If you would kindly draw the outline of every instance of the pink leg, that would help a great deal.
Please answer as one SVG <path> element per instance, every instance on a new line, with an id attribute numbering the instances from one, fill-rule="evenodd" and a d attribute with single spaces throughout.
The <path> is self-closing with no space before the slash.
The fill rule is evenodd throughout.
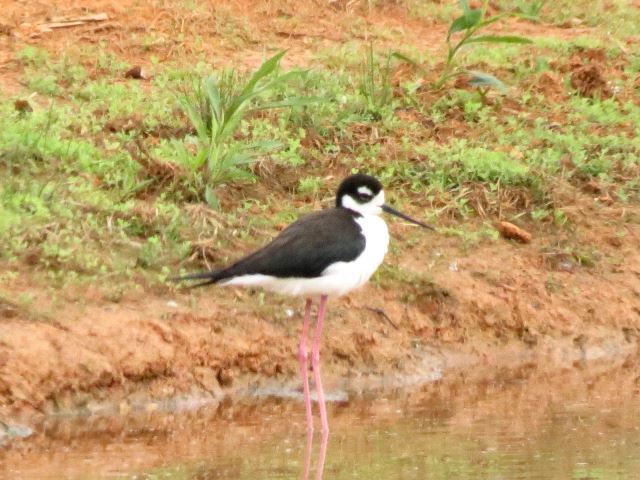
<path id="1" fill-rule="evenodd" d="M 316 480 L 323 480 L 323 475 L 326 456 L 328 441 L 328 434 L 329 434 L 328 430 L 322 433 L 321 443 L 316 474 Z"/>
<path id="2" fill-rule="evenodd" d="M 304 318 L 299 347 L 299 356 L 300 370 L 303 382 L 303 389 L 307 426 L 309 432 L 313 432 L 313 421 L 308 374 L 308 362 L 307 343 L 308 331 L 310 323 L 311 309 L 312 301 L 309 297 L 306 301 Z"/>
<path id="3" fill-rule="evenodd" d="M 323 322 L 326 310 L 327 296 L 323 294 L 320 299 L 316 328 L 313 340 L 312 351 L 312 364 L 318 400 L 322 427 L 322 432 L 328 432 L 329 430 L 324 394 L 321 381 L 320 368 L 320 344 Z"/>
<path id="4" fill-rule="evenodd" d="M 308 429 L 307 435 L 307 439 L 305 451 L 305 464 L 303 473 L 302 480 L 309 480 L 309 476 L 311 464 L 312 445 L 313 439 L 313 431 Z"/>

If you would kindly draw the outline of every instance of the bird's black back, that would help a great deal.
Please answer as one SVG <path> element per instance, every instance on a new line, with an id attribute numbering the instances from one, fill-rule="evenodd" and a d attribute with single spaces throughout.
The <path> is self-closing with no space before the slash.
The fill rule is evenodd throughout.
<path id="1" fill-rule="evenodd" d="M 286 228 L 268 245 L 217 272 L 215 281 L 222 281 L 226 279 L 243 275 L 260 274 L 284 278 L 298 277 L 309 278 L 320 276 L 329 265 L 339 261 L 348 262 L 354 260 L 365 249 L 365 240 L 360 227 L 355 221 L 359 214 L 344 208 L 335 208 L 312 213 L 301 218 Z"/>

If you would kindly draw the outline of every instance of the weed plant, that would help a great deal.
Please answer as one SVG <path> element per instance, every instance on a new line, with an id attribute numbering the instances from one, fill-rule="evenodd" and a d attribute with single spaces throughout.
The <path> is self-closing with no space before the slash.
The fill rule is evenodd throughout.
<path id="1" fill-rule="evenodd" d="M 391 84 L 391 70 L 392 54 L 387 55 L 386 59 L 381 65 L 374 55 L 373 45 L 370 43 L 366 51 L 366 57 L 362 67 L 361 78 L 359 90 L 366 103 L 366 112 L 371 116 L 373 120 L 380 120 L 384 109 L 389 107 L 393 98 L 393 90 Z"/>
<path id="2" fill-rule="evenodd" d="M 439 80 L 435 83 L 434 88 L 439 89 L 450 79 L 465 73 L 470 76 L 470 85 L 492 87 L 504 90 L 504 84 L 494 76 L 484 72 L 470 71 L 455 68 L 457 56 L 463 48 L 476 44 L 527 44 L 533 42 L 529 39 L 515 35 L 499 35 L 487 34 L 481 35 L 480 31 L 504 18 L 508 14 L 499 14 L 486 18 L 488 0 L 485 0 L 481 8 L 470 8 L 467 0 L 459 0 L 463 13 L 450 24 L 446 39 L 448 51 L 444 69 Z"/>
<path id="3" fill-rule="evenodd" d="M 209 205 L 217 207 L 218 201 L 214 188 L 223 183 L 251 177 L 251 173 L 246 167 L 255 161 L 261 154 L 282 146 L 278 143 L 270 141 L 245 142 L 237 141 L 234 136 L 238 131 L 241 122 L 248 113 L 255 111 L 306 105 L 310 100 L 297 97 L 289 97 L 282 100 L 257 102 L 257 100 L 281 88 L 295 78 L 304 75 L 305 71 L 297 70 L 278 75 L 278 67 L 285 52 L 282 51 L 263 62 L 243 85 L 242 76 L 232 69 L 208 76 L 202 83 L 198 82 L 191 94 L 185 94 L 180 97 L 180 104 L 197 132 L 197 150 L 194 156 L 185 147 L 179 148 L 178 155 L 182 162 L 190 167 L 194 173 L 200 173 L 204 189 L 204 197 Z"/>

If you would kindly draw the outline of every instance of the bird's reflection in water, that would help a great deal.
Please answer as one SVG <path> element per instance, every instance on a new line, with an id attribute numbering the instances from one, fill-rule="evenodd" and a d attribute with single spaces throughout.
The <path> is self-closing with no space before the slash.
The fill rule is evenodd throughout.
<path id="1" fill-rule="evenodd" d="M 320 480 L 323 478 L 323 474 L 325 461 L 329 436 L 327 430 L 321 433 L 321 440 L 316 471 L 315 480 Z M 307 439 L 305 451 L 305 459 L 302 480 L 309 480 L 310 476 L 312 455 L 313 438 L 313 434 L 310 430 L 307 435 Z"/>

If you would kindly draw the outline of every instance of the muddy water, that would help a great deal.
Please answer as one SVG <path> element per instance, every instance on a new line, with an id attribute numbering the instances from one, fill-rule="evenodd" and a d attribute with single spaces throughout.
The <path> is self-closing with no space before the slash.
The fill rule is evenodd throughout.
<path id="1" fill-rule="evenodd" d="M 446 375 L 442 380 L 412 390 L 376 392 L 331 405 L 330 416 L 332 430 L 325 444 L 319 434 L 314 435 L 310 450 L 305 435 L 302 403 L 295 399 L 271 399 L 254 403 L 224 403 L 181 412 L 158 411 L 96 417 L 47 419 L 32 438 L 16 443 L 0 452 L 1 478 L 66 478 L 89 479 L 114 478 L 159 479 L 292 479 L 318 478 L 319 468 L 326 479 L 640 479 L 640 364 L 637 357 L 615 364 L 580 364 L 559 371 L 556 367 L 535 365 L 500 371 L 479 372 L 475 370 Z"/>

